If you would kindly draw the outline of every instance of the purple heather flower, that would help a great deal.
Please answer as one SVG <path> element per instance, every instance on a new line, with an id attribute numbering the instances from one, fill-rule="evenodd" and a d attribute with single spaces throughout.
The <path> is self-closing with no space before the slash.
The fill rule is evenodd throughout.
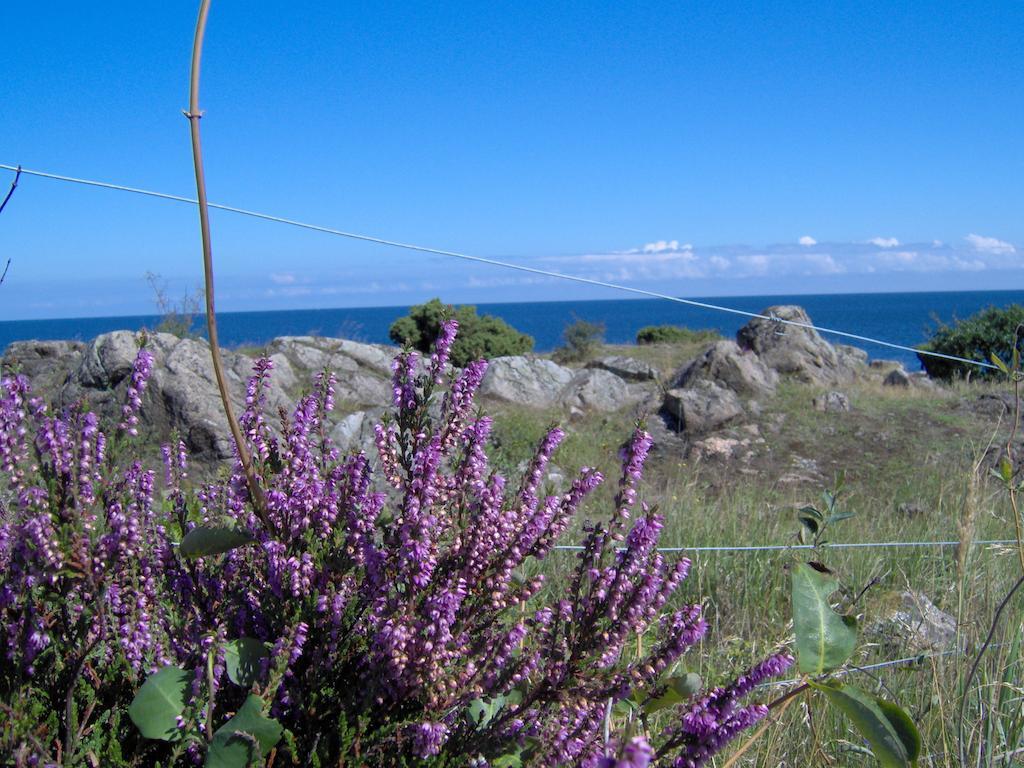
<path id="1" fill-rule="evenodd" d="M 411 735 L 413 743 L 413 753 L 424 760 L 438 754 L 447 738 L 449 729 L 444 723 L 432 722 L 427 721 L 413 726 Z"/>
<path id="2" fill-rule="evenodd" d="M 126 395 L 126 402 L 122 408 L 121 421 L 117 428 L 121 432 L 126 432 L 132 436 L 137 435 L 138 413 L 142 404 L 141 398 L 151 374 L 154 358 L 151 352 L 144 348 L 140 348 L 135 359 Z"/>
<path id="3" fill-rule="evenodd" d="M 442 324 L 439 335 L 435 342 L 430 362 L 430 377 L 435 384 L 440 384 L 443 379 L 444 368 L 448 361 L 451 348 L 455 340 L 459 325 L 456 319 L 449 319 Z"/>

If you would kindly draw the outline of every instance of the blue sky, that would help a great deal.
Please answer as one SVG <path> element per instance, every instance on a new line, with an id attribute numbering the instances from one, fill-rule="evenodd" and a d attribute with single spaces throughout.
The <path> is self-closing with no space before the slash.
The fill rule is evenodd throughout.
<path id="1" fill-rule="evenodd" d="M 204 140 L 211 200 L 326 225 L 689 296 L 749 293 L 1019 288 L 1024 276 L 1024 141 L 1024 3 L 604 3 L 242 3 L 213 0 L 203 71 Z M 0 16 L 7 34 L 2 50 L 0 163 L 193 195 L 185 106 L 195 3 L 4 3 Z M 173 292 L 198 284 L 201 275 L 195 211 L 189 207 L 25 177 L 0 220 L 0 258 L 13 264 L 0 293 L 0 319 L 147 312 L 154 306 L 143 273 L 160 272 Z M 220 309 L 407 304 L 437 295 L 454 302 L 608 297 L 611 293 L 334 238 L 219 213 L 213 220 Z"/>

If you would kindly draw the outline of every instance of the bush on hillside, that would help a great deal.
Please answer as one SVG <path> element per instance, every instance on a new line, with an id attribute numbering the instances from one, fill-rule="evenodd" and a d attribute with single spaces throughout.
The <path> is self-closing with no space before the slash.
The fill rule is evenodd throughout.
<path id="1" fill-rule="evenodd" d="M 426 303 L 411 307 L 408 315 L 395 321 L 389 328 L 389 336 L 395 343 L 415 349 L 421 352 L 428 352 L 433 341 L 439 336 L 442 325 L 449 318 L 456 320 L 459 326 L 459 334 L 451 351 L 451 362 L 457 366 L 462 367 L 475 360 L 527 353 L 533 349 L 535 339 L 518 331 L 501 319 L 490 315 L 478 315 L 475 306 L 465 305 L 456 308 L 435 298 Z"/>
<path id="2" fill-rule="evenodd" d="M 563 332 L 564 345 L 555 350 L 553 357 L 558 363 L 577 362 L 589 359 L 604 341 L 605 325 L 602 323 L 592 323 L 576 317 L 573 322 L 567 325 Z"/>
<path id="3" fill-rule="evenodd" d="M 928 341 L 917 348 L 963 358 L 988 362 L 993 354 L 1008 363 L 1011 359 L 1015 338 L 1019 349 L 1024 348 L 1024 329 L 1018 334 L 1018 330 L 1024 323 L 1024 306 L 1013 304 L 1006 308 L 990 307 L 966 319 L 955 321 L 953 325 L 941 323 Z M 972 366 L 954 361 L 918 354 L 920 360 L 929 377 L 948 380 L 959 377 L 986 378 L 1001 375 L 996 370 Z"/>
<path id="4" fill-rule="evenodd" d="M 680 326 L 667 325 L 647 326 L 642 328 L 637 332 L 636 341 L 640 345 L 664 343 L 696 343 L 710 341 L 718 338 L 719 334 L 713 330 L 695 330 Z"/>

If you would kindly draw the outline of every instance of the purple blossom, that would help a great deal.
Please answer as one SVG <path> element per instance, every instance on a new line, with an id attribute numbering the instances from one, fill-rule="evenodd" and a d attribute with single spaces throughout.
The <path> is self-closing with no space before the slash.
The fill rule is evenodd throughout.
<path id="1" fill-rule="evenodd" d="M 134 362 L 126 395 L 126 402 L 122 408 L 121 421 L 118 427 L 118 432 L 125 432 L 133 436 L 137 435 L 138 415 L 142 405 L 141 398 L 151 374 L 154 360 L 153 354 L 143 347 L 139 349 Z"/>

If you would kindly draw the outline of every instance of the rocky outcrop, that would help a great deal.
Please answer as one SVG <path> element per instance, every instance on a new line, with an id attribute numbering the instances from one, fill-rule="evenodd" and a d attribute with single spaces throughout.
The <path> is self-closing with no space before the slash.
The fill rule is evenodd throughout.
<path id="1" fill-rule="evenodd" d="M 676 378 L 676 388 L 690 388 L 700 381 L 712 382 L 735 393 L 750 396 L 767 396 L 775 393 L 779 374 L 766 366 L 756 354 L 742 350 L 735 342 L 724 340 L 713 344 L 700 356 L 681 369 Z"/>
<path id="2" fill-rule="evenodd" d="M 561 366 L 549 360 L 520 356 L 509 356 L 492 359 L 479 390 L 482 396 L 503 402 L 533 408 L 544 408 L 560 406 L 581 411 L 613 412 L 641 401 L 647 397 L 649 389 L 641 384 L 630 384 L 610 371 L 600 368 L 573 369 Z"/>
<path id="3" fill-rule="evenodd" d="M 565 388 L 573 378 L 573 371 L 549 360 L 522 356 L 507 356 L 491 360 L 480 387 L 480 395 L 505 402 L 536 407 L 551 407 L 558 403 Z"/>
<path id="4" fill-rule="evenodd" d="M 275 366 L 275 379 L 285 391 L 292 392 L 297 385 L 306 386 L 310 374 L 329 369 L 337 376 L 336 399 L 339 403 L 351 406 L 378 406 L 388 402 L 390 395 L 390 365 L 395 349 L 381 345 L 370 345 L 343 339 L 304 336 L 300 337 L 280 337 L 272 341 L 267 351 Z"/>
<path id="5" fill-rule="evenodd" d="M 822 338 L 816 330 L 795 325 L 782 324 L 770 319 L 754 318 L 737 332 L 737 342 L 741 348 L 754 352 L 765 365 L 782 374 L 789 374 L 804 382 L 822 385 L 832 385 L 849 381 L 857 372 L 858 356 L 842 353 Z M 760 314 L 796 323 L 810 325 L 811 321 L 805 310 L 795 305 L 782 305 L 767 308 Z"/>
<path id="6" fill-rule="evenodd" d="M 738 397 L 734 392 L 711 381 L 698 379 L 687 388 L 674 388 L 666 392 L 662 406 L 662 413 L 674 422 L 678 429 L 691 434 L 704 434 L 735 420 L 744 414 L 744 410 Z"/>
<path id="7" fill-rule="evenodd" d="M 588 368 L 605 370 L 625 380 L 638 382 L 658 380 L 660 373 L 657 369 L 645 362 L 626 356 L 617 355 L 598 358 L 589 362 L 586 367 Z"/>
<path id="8" fill-rule="evenodd" d="M 177 432 L 185 441 L 196 460 L 200 462 L 229 458 L 232 454 L 229 432 L 210 362 L 209 347 L 205 341 L 179 338 L 170 334 L 156 333 L 147 336 L 147 347 L 154 355 L 153 371 L 143 396 L 140 425 L 145 436 L 161 441 L 168 439 L 172 432 Z M 107 420 L 117 422 L 137 350 L 137 334 L 125 330 L 98 336 L 83 353 L 80 363 L 57 393 L 56 401 L 64 407 L 81 400 Z M 234 408 L 239 412 L 244 406 L 245 385 L 252 366 L 251 358 L 224 350 L 227 384 Z M 282 390 L 272 388 L 268 405 L 271 413 L 290 402 Z"/>
<path id="9" fill-rule="evenodd" d="M 23 341 L 10 344 L 3 357 L 5 372 L 9 368 L 17 371 L 26 376 L 33 385 L 34 390 L 42 392 L 54 392 L 63 386 L 71 372 L 79 366 L 86 344 L 75 341 Z"/>
<path id="10" fill-rule="evenodd" d="M 627 383 L 620 377 L 606 370 L 600 369 L 583 369 L 574 374 L 562 393 L 561 401 L 566 407 L 605 412 L 613 412 L 637 400 Z"/>

